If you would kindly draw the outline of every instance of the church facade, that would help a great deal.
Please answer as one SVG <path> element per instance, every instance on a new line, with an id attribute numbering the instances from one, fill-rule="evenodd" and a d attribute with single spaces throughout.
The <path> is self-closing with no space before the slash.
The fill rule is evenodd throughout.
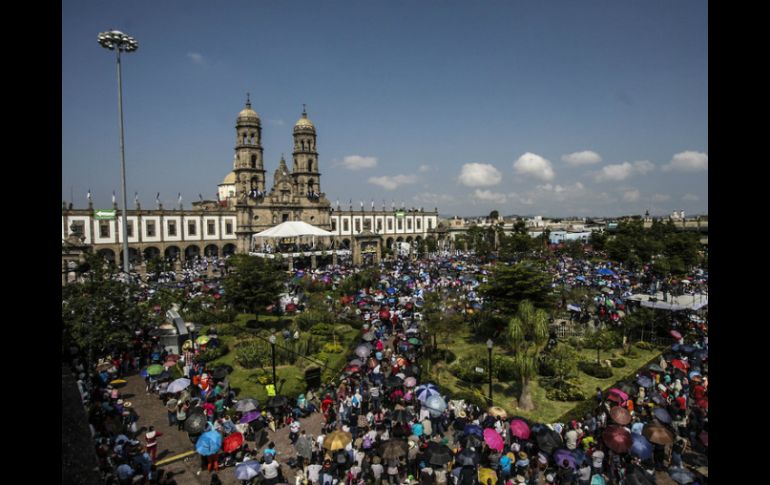
<path id="1" fill-rule="evenodd" d="M 165 210 L 160 203 L 156 209 L 144 210 L 138 205 L 127 213 L 129 257 L 134 265 L 157 257 L 181 261 L 201 256 L 224 256 L 229 254 L 252 252 L 252 235 L 286 221 L 302 221 L 334 233 L 336 246 L 350 249 L 355 238 L 361 234 L 378 236 L 384 247 L 391 248 L 394 242 L 412 242 L 427 238 L 438 238 L 438 213 L 414 209 L 397 211 L 365 211 L 333 209 L 322 188 L 316 129 L 304 108 L 301 117 L 294 126 L 291 165 L 282 157 L 273 175 L 272 186 L 268 188 L 263 154 L 261 121 L 247 97 L 245 106 L 236 119 L 236 139 L 232 170 L 218 187 L 218 201 L 203 201 L 194 203 L 191 209 L 174 208 Z M 76 243 L 117 262 L 122 259 L 122 211 L 113 203 L 114 218 L 105 217 L 89 203 L 88 209 L 75 209 L 63 202 L 61 227 L 63 245 Z"/>

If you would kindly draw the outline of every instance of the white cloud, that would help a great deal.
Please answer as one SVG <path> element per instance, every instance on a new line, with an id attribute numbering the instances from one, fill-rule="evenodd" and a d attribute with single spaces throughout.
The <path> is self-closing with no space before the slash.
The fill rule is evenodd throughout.
<path id="1" fill-rule="evenodd" d="M 476 189 L 474 192 L 474 197 L 482 201 L 489 202 L 493 202 L 498 204 L 502 204 L 506 203 L 507 199 L 505 194 L 493 192 L 489 190 L 484 190 Z"/>
<path id="2" fill-rule="evenodd" d="M 648 161 L 636 161 L 632 163 L 624 162 L 622 164 L 608 165 L 602 168 L 594 177 L 596 182 L 613 181 L 619 181 L 624 180 L 637 173 L 643 175 L 655 169 L 655 165 Z"/>
<path id="3" fill-rule="evenodd" d="M 190 52 L 188 52 L 186 56 L 190 59 L 196 64 L 201 65 L 205 65 L 205 61 L 203 57 L 200 53 Z"/>
<path id="4" fill-rule="evenodd" d="M 462 184 L 469 187 L 492 186 L 499 184 L 502 178 L 501 174 L 493 165 L 478 163 L 469 163 L 463 165 L 459 179 Z"/>
<path id="5" fill-rule="evenodd" d="M 632 190 L 628 190 L 624 192 L 623 196 L 623 200 L 626 202 L 636 202 L 640 199 L 640 194 L 639 190 L 634 189 Z"/>
<path id="6" fill-rule="evenodd" d="M 597 163 L 602 161 L 601 157 L 598 153 L 588 150 L 587 151 L 575 152 L 561 157 L 562 161 L 566 162 L 569 166 L 578 166 L 589 165 Z"/>
<path id="7" fill-rule="evenodd" d="M 687 194 L 686 194 L 682 197 L 682 201 L 699 201 L 700 199 L 697 195 L 689 193 Z"/>
<path id="8" fill-rule="evenodd" d="M 354 171 L 376 167 L 378 163 L 378 158 L 376 157 L 353 155 L 351 156 L 346 156 L 341 163 L 342 166 L 350 170 L 354 170 Z"/>
<path id="9" fill-rule="evenodd" d="M 668 201 L 671 199 L 671 195 L 658 194 L 654 194 L 652 197 L 652 202 L 656 203 L 660 203 Z"/>
<path id="10" fill-rule="evenodd" d="M 381 186 L 387 190 L 394 190 L 402 185 L 415 183 L 417 181 L 417 177 L 413 175 L 401 175 L 391 176 L 369 177 L 368 182 L 372 184 Z"/>
<path id="11" fill-rule="evenodd" d="M 456 201 L 456 197 L 446 194 L 437 194 L 428 192 L 424 192 L 413 197 L 413 201 L 423 204 L 432 205 L 449 204 Z"/>
<path id="12" fill-rule="evenodd" d="M 425 173 L 431 170 L 431 168 L 429 165 L 425 164 L 419 166 L 419 172 L 421 173 Z"/>
<path id="13" fill-rule="evenodd" d="M 704 153 L 692 151 L 684 151 L 673 156 L 672 161 L 668 164 L 663 166 L 662 170 L 666 172 L 671 171 L 694 172 L 708 170 L 708 155 Z"/>
<path id="14" fill-rule="evenodd" d="M 520 157 L 513 165 L 514 169 L 516 173 L 547 182 L 551 180 L 555 177 L 550 161 L 536 154 L 528 152 Z"/>

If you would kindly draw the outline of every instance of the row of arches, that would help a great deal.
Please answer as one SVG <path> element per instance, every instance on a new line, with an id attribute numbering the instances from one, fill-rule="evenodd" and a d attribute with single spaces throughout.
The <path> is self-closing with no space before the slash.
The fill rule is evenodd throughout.
<path id="1" fill-rule="evenodd" d="M 214 257 L 222 257 L 234 254 L 237 247 L 233 244 L 227 244 L 223 246 L 221 250 L 217 245 L 211 244 L 203 247 L 203 253 L 201 253 L 201 247 L 197 245 L 188 245 L 183 251 L 180 247 L 172 245 L 167 247 L 162 251 L 159 247 L 150 246 L 141 251 L 136 248 L 129 247 L 129 261 L 134 264 L 142 261 L 146 261 L 162 257 L 168 260 L 174 260 L 179 259 L 183 261 L 189 260 L 199 256 Z M 116 261 L 116 252 L 110 248 L 102 248 L 96 251 L 108 261 Z M 124 251 L 120 251 L 117 259 L 122 260 Z"/>

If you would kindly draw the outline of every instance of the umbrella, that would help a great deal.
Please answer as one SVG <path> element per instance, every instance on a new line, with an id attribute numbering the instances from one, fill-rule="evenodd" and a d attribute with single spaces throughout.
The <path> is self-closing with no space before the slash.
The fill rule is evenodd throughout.
<path id="1" fill-rule="evenodd" d="M 658 392 L 656 391 L 652 391 L 649 395 L 651 402 L 652 400 L 655 404 L 662 405 L 666 405 L 667 403 L 666 399 Z"/>
<path id="2" fill-rule="evenodd" d="M 633 444 L 633 440 L 630 432 L 626 429 L 619 426 L 611 425 L 606 428 L 602 434 L 603 441 L 609 448 L 617 453 L 625 453 L 629 451 Z"/>
<path id="3" fill-rule="evenodd" d="M 352 442 L 352 437 L 351 433 L 336 430 L 326 435 L 323 442 L 323 447 L 329 451 L 333 451 L 345 448 L 346 445 Z"/>
<path id="4" fill-rule="evenodd" d="M 363 359 L 367 358 L 371 353 L 371 348 L 367 345 L 359 345 L 355 350 L 355 354 L 359 357 Z"/>
<path id="5" fill-rule="evenodd" d="M 689 484 L 694 482 L 695 478 L 693 474 L 688 470 L 684 468 L 672 467 L 668 471 L 670 478 L 674 481 L 680 484 Z"/>
<path id="6" fill-rule="evenodd" d="M 422 345 L 422 341 L 419 339 L 413 337 L 408 339 L 408 342 L 413 345 L 418 346 Z"/>
<path id="7" fill-rule="evenodd" d="M 352 374 L 360 372 L 360 366 L 356 365 L 349 365 L 345 368 L 345 372 Z"/>
<path id="8" fill-rule="evenodd" d="M 407 455 L 408 451 L 408 445 L 405 440 L 391 439 L 381 443 L 378 449 L 380 456 L 385 460 L 396 460 Z"/>
<path id="9" fill-rule="evenodd" d="M 573 470 L 577 468 L 577 461 L 575 456 L 568 450 L 564 448 L 559 448 L 553 452 L 553 459 L 557 465 L 561 466 L 565 459 Z"/>
<path id="10" fill-rule="evenodd" d="M 440 395 L 438 388 L 433 384 L 424 384 L 419 386 L 414 390 L 416 391 L 418 400 L 424 403 L 428 398 L 434 395 Z"/>
<path id="11" fill-rule="evenodd" d="M 109 384 L 115 387 L 121 386 L 126 384 L 127 382 L 126 380 L 122 379 L 115 379 L 111 381 L 110 382 Z"/>
<path id="12" fill-rule="evenodd" d="M 637 434 L 633 433 L 632 438 L 633 443 L 629 451 L 630 454 L 644 460 L 651 459 L 653 451 L 653 447 L 651 443 L 642 435 Z"/>
<path id="13" fill-rule="evenodd" d="M 680 340 L 682 337 L 681 333 L 675 330 L 671 330 L 670 333 L 671 336 L 678 340 Z"/>
<path id="14" fill-rule="evenodd" d="M 238 401 L 235 407 L 236 411 L 244 413 L 247 412 L 257 410 L 259 406 L 258 400 L 251 398 L 246 398 Z"/>
<path id="15" fill-rule="evenodd" d="M 645 425 L 642 432 L 643 436 L 653 443 L 662 445 L 671 444 L 674 442 L 674 436 L 672 432 L 663 425 L 656 423 L 650 423 Z"/>
<path id="16" fill-rule="evenodd" d="M 650 364 L 648 367 L 649 370 L 660 373 L 664 372 L 664 370 L 657 364 Z"/>
<path id="17" fill-rule="evenodd" d="M 613 421 L 621 425 L 625 425 L 631 422 L 632 419 L 630 413 L 627 409 L 620 406 L 613 406 L 610 412 L 610 416 Z"/>
<path id="18" fill-rule="evenodd" d="M 463 432 L 466 436 L 471 435 L 475 435 L 479 437 L 484 437 L 484 433 L 482 428 L 480 426 L 473 424 L 466 424 L 463 430 Z"/>
<path id="19" fill-rule="evenodd" d="M 628 394 L 621 390 L 617 388 L 613 388 L 608 391 L 608 399 L 613 400 L 612 397 L 615 396 L 621 400 L 618 402 L 624 402 L 628 400 Z"/>
<path id="20" fill-rule="evenodd" d="M 497 451 L 501 453 L 504 447 L 504 443 L 502 438 L 498 432 L 494 429 L 490 428 L 486 428 L 483 432 L 484 441 L 486 442 L 489 448 Z"/>
<path id="21" fill-rule="evenodd" d="M 189 379 L 181 378 L 171 382 L 167 388 L 167 393 L 174 393 L 181 392 L 189 386 L 191 382 Z"/>
<path id="22" fill-rule="evenodd" d="M 404 386 L 411 388 L 415 386 L 417 382 L 416 378 L 412 376 L 408 377 L 404 380 Z"/>
<path id="23" fill-rule="evenodd" d="M 385 386 L 389 388 L 393 388 L 401 386 L 403 384 L 403 380 L 395 375 L 390 375 L 385 381 Z"/>
<path id="24" fill-rule="evenodd" d="M 195 448 L 198 453 L 203 456 L 209 456 L 218 452 L 222 445 L 222 436 L 216 431 L 212 430 L 202 434 L 197 440 Z"/>
<path id="25" fill-rule="evenodd" d="M 672 418 L 666 409 L 660 407 L 656 407 L 653 411 L 653 415 L 661 422 L 665 424 L 669 424 L 672 422 Z"/>
<path id="26" fill-rule="evenodd" d="M 412 416 L 406 409 L 397 409 L 391 413 L 391 420 L 402 423 L 406 423 L 411 420 Z"/>
<path id="27" fill-rule="evenodd" d="M 508 418 L 507 417 L 507 412 L 502 408 L 498 406 L 493 406 L 489 408 L 487 412 L 491 415 L 495 417 L 501 417 L 504 419 Z"/>
<path id="28" fill-rule="evenodd" d="M 190 413 L 186 420 L 184 425 L 185 429 L 189 434 L 193 435 L 201 433 L 206 429 L 207 420 L 205 415 L 200 413 Z"/>
<path id="29" fill-rule="evenodd" d="M 544 452 L 549 454 L 563 445 L 563 441 L 559 433 L 544 426 L 536 432 L 536 440 L 538 447 Z"/>
<path id="30" fill-rule="evenodd" d="M 655 485 L 656 482 L 654 478 L 647 474 L 643 469 L 638 466 L 631 464 L 629 464 L 626 469 L 626 483 L 629 485 Z"/>
<path id="31" fill-rule="evenodd" d="M 689 374 L 689 378 L 692 379 L 693 379 L 696 377 L 701 377 L 701 373 L 697 371 L 691 371 Z"/>
<path id="32" fill-rule="evenodd" d="M 529 439 L 531 432 L 529 427 L 527 423 L 520 419 L 513 419 L 510 424 L 511 434 L 516 437 L 525 440 Z"/>
<path id="33" fill-rule="evenodd" d="M 434 441 L 430 441 L 426 449 L 425 450 L 426 458 L 429 464 L 437 466 L 442 466 L 452 461 L 453 457 L 452 450 L 448 447 Z"/>
<path id="34" fill-rule="evenodd" d="M 260 465 L 258 461 L 252 460 L 248 461 L 237 465 L 235 469 L 235 476 L 237 480 L 245 481 L 249 481 L 255 477 L 259 475 Z M 256 466 L 251 465 L 253 462 Z"/>
<path id="35" fill-rule="evenodd" d="M 153 376 L 159 375 L 165 371 L 163 370 L 165 370 L 163 366 L 158 364 L 153 364 L 148 367 L 147 370 L 148 375 Z"/>
<path id="36" fill-rule="evenodd" d="M 283 396 L 276 396 L 267 401 L 267 407 L 274 409 L 282 408 L 284 406 L 288 404 L 287 398 Z"/>
<path id="37" fill-rule="evenodd" d="M 364 365 L 364 363 L 361 359 L 357 358 L 350 360 L 348 364 L 350 365 L 359 366 L 359 367 Z"/>
<path id="38" fill-rule="evenodd" d="M 439 395 L 434 395 L 427 398 L 424 402 L 425 407 L 427 407 L 431 416 L 436 417 L 440 416 L 446 409 L 447 405 L 444 399 Z"/>
<path id="39" fill-rule="evenodd" d="M 203 335 L 196 338 L 195 342 L 199 344 L 199 345 L 203 345 L 207 344 L 210 340 L 209 336 Z"/>
<path id="40" fill-rule="evenodd" d="M 253 421 L 259 418 L 261 414 L 255 411 L 250 411 L 243 415 L 241 419 L 240 418 L 239 423 L 248 423 Z"/>
<path id="41" fill-rule="evenodd" d="M 370 342 L 376 339 L 376 337 L 374 333 L 372 332 L 368 332 L 364 334 L 361 337 L 363 341 Z"/>
<path id="42" fill-rule="evenodd" d="M 636 381 L 641 387 L 648 388 L 652 386 L 653 385 L 653 381 L 650 377 L 646 376 L 639 376 Z"/>
<path id="43" fill-rule="evenodd" d="M 611 288 L 607 287 L 603 287 L 601 291 L 604 293 L 613 293 L 613 290 Z"/>
<path id="44" fill-rule="evenodd" d="M 473 451 L 468 448 L 465 448 L 455 456 L 455 461 L 456 465 L 461 466 L 477 466 L 480 461 L 480 457 L 477 453 Z"/>
<path id="45" fill-rule="evenodd" d="M 618 387 L 621 391 L 625 392 L 630 398 L 630 396 L 634 396 L 636 395 L 638 391 L 637 387 L 631 384 L 632 383 L 622 382 Z"/>
<path id="46" fill-rule="evenodd" d="M 683 370 L 681 371 L 687 372 L 688 368 L 689 368 L 689 364 L 679 359 L 675 359 L 671 361 L 671 365 L 678 369 Z"/>
<path id="47" fill-rule="evenodd" d="M 227 453 L 234 451 L 240 447 L 244 441 L 244 435 L 238 432 L 234 432 L 226 437 L 223 442 L 222 449 Z"/>

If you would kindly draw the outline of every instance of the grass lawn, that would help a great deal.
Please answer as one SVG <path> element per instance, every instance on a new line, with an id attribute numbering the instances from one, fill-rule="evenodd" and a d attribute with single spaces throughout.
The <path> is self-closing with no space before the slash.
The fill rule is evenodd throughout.
<path id="1" fill-rule="evenodd" d="M 518 409 L 517 404 L 521 389 L 519 382 L 505 382 L 493 380 L 493 404 L 502 407 L 512 414 L 522 416 L 541 422 L 552 422 L 582 402 L 567 402 L 553 401 L 546 398 L 546 389 L 540 386 L 537 377 L 529 385 L 536 410 L 529 412 Z M 618 380 L 633 372 L 661 353 L 662 349 L 644 350 L 634 347 L 637 357 L 632 358 L 622 355 L 622 349 L 615 349 L 601 353 L 601 359 L 622 358 L 626 361 L 626 366 L 619 368 L 612 368 L 613 376 L 605 379 L 597 379 L 578 370 L 577 382 L 588 398 L 593 398 L 597 386 L 604 390 Z M 434 362 L 429 370 L 429 379 L 453 394 L 460 392 L 472 393 L 484 400 L 488 395 L 488 381 L 478 384 L 459 381 L 449 370 L 449 365 L 444 362 Z M 468 327 L 461 327 L 446 337 L 447 343 L 440 337 L 438 342 L 439 348 L 448 348 L 455 354 L 457 359 L 473 353 L 487 354 L 486 344 L 481 342 L 474 342 Z M 578 352 L 580 359 L 596 362 L 596 349 L 584 349 Z M 507 355 L 512 355 L 500 345 L 496 345 L 492 352 L 502 352 Z M 483 371 L 487 372 L 486 364 Z"/>
<path id="2" fill-rule="evenodd" d="M 212 366 L 223 364 L 232 366 L 234 370 L 229 377 L 231 386 L 239 397 L 253 397 L 264 403 L 268 399 L 265 386 L 256 380 L 263 375 L 272 378 L 272 367 L 245 369 L 235 362 L 235 344 L 240 340 L 250 337 L 259 331 L 246 328 L 246 322 L 255 318 L 254 314 L 240 314 L 233 323 L 216 324 L 220 340 L 230 348 L 229 353 L 211 362 Z M 309 357 L 317 361 L 325 362 L 327 367 L 322 376 L 322 383 L 326 383 L 344 367 L 350 346 L 356 341 L 359 331 L 347 325 L 337 324 L 335 328 L 336 342 L 342 346 L 343 352 L 327 353 L 323 351 Z M 293 398 L 306 391 L 304 368 L 315 364 L 299 359 L 298 365 L 276 365 L 276 376 L 278 383 L 278 394 Z M 259 328 L 280 331 L 293 321 L 293 317 L 259 316 Z M 331 342 L 334 338 L 330 335 L 320 340 Z"/>

